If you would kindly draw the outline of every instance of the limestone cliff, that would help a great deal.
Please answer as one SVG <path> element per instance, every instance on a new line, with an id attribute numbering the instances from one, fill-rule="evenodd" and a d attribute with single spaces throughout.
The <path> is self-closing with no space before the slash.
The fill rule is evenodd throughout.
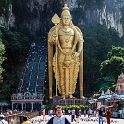
<path id="1" fill-rule="evenodd" d="M 29 31 L 32 35 L 36 36 L 40 36 L 42 34 L 47 34 L 48 30 L 51 28 L 52 24 L 51 20 L 52 16 L 56 13 L 60 16 L 61 10 L 65 2 L 66 3 L 68 4 L 73 16 L 73 11 L 78 12 L 77 14 L 81 15 L 80 16 L 77 20 L 78 20 L 78 26 L 87 25 L 95 25 L 100 24 L 104 25 L 108 28 L 112 27 L 116 29 L 119 33 L 121 37 L 123 34 L 122 24 L 121 24 L 120 20 L 122 17 L 121 11 L 120 9 L 124 7 L 124 0 L 77 0 L 29 0 L 13 0 L 12 7 L 10 7 L 10 13 L 9 17 L 10 17 L 7 23 L 6 24 L 3 17 L 4 16 L 0 17 L 0 23 L 5 25 L 5 24 L 9 27 L 15 27 L 20 30 L 22 30 Z"/>

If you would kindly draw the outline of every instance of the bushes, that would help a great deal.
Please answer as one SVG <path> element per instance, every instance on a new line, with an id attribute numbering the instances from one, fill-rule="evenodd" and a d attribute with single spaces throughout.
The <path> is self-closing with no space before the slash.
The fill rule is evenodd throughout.
<path id="1" fill-rule="evenodd" d="M 73 109 L 77 110 L 75 109 L 88 110 L 90 107 L 89 106 L 81 104 L 82 105 L 70 105 L 62 106 L 62 109 L 66 111 L 69 109 Z M 46 110 L 50 110 L 50 109 L 54 110 L 56 106 L 49 104 L 50 105 L 46 105 L 45 108 Z"/>

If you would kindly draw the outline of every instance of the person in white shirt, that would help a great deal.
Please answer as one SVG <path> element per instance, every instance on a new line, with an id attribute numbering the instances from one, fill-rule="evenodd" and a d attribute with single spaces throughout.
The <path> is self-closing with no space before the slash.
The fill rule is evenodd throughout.
<path id="1" fill-rule="evenodd" d="M 52 116 L 53 112 L 52 108 L 50 111 L 50 116 Z"/>
<path id="2" fill-rule="evenodd" d="M 72 110 L 71 113 L 72 111 L 71 116 L 71 121 L 72 123 L 75 118 L 75 110 L 73 108 Z"/>
<path id="3" fill-rule="evenodd" d="M 47 123 L 48 124 L 71 124 L 68 119 L 64 116 L 63 117 L 62 111 L 62 107 L 61 106 L 57 106 L 55 111 L 56 115 L 57 116 L 52 117 Z"/>
<path id="4" fill-rule="evenodd" d="M 84 117 L 86 117 L 86 110 L 84 110 Z"/>
<path id="5" fill-rule="evenodd" d="M 70 116 L 71 111 L 72 110 L 68 109 L 68 115 Z"/>
<path id="6" fill-rule="evenodd" d="M 64 116 L 65 114 L 65 110 L 62 110 L 63 114 Z"/>
<path id="7" fill-rule="evenodd" d="M 5 120 L 4 119 L 4 115 L 0 115 L 0 124 L 7 124 L 9 123 Z"/>

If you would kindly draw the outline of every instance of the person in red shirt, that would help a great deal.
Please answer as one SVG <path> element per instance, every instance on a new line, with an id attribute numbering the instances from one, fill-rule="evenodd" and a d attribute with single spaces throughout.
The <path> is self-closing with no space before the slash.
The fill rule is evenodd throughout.
<path id="1" fill-rule="evenodd" d="M 110 119 L 112 115 L 110 109 L 107 109 L 105 113 L 106 118 L 107 120 L 107 124 L 110 124 Z"/>

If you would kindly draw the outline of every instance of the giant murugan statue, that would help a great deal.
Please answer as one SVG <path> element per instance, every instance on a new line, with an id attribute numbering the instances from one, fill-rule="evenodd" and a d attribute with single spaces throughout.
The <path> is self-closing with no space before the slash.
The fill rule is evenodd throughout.
<path id="1" fill-rule="evenodd" d="M 61 14 L 61 20 L 56 13 L 52 19 L 52 21 L 55 25 L 55 26 L 51 28 L 48 34 L 48 61 L 49 81 L 49 98 L 52 99 L 52 84 L 53 70 L 55 74 L 56 84 L 56 85 L 60 94 L 61 94 L 63 98 L 72 98 L 76 88 L 77 78 L 78 80 L 78 73 L 79 75 L 79 81 L 80 87 L 79 85 L 80 91 L 80 98 L 83 98 L 83 50 L 82 52 L 83 46 L 83 36 L 81 30 L 77 27 L 73 25 L 70 14 L 69 9 L 66 4 L 65 5 Z M 52 48 L 56 45 L 55 50 Z M 53 54 L 54 52 L 52 51 L 56 51 L 55 52 L 54 56 Z"/>

